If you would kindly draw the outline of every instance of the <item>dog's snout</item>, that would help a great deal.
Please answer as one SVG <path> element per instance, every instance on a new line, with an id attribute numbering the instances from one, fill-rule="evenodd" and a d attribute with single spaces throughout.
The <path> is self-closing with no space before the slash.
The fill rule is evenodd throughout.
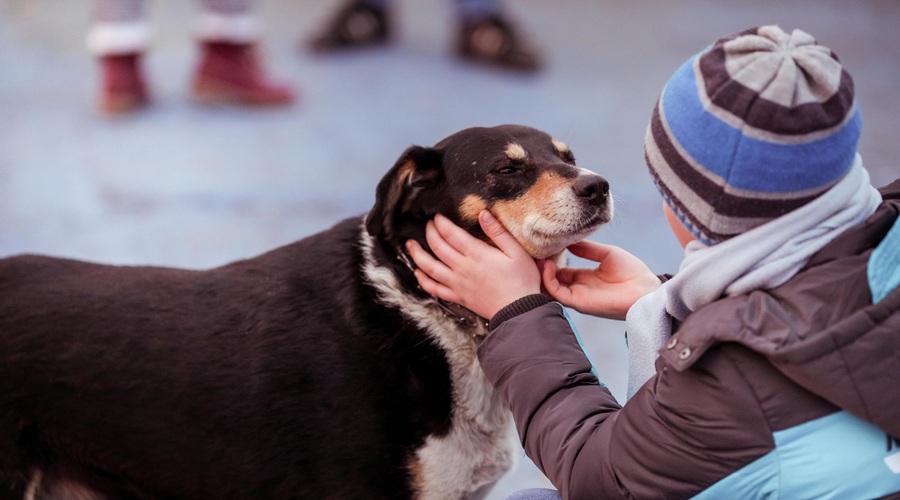
<path id="1" fill-rule="evenodd" d="M 602 177 L 595 174 L 589 175 L 580 175 L 576 180 L 572 188 L 574 192 L 579 198 L 583 198 L 594 201 L 601 201 L 605 199 L 609 192 L 609 183 Z"/>

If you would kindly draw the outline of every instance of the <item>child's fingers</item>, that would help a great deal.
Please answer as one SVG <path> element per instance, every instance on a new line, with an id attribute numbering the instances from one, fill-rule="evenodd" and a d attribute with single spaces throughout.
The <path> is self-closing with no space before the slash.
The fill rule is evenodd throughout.
<path id="1" fill-rule="evenodd" d="M 493 241 L 496 246 L 508 256 L 514 257 L 526 254 L 524 250 L 519 243 L 493 215 L 487 210 L 483 210 L 479 215 L 479 222 L 483 231 Z"/>
<path id="2" fill-rule="evenodd" d="M 596 262 L 601 262 L 607 258 L 617 247 L 611 245 L 603 244 L 586 240 L 581 241 L 569 246 L 568 249 L 571 253 L 579 257 Z"/>

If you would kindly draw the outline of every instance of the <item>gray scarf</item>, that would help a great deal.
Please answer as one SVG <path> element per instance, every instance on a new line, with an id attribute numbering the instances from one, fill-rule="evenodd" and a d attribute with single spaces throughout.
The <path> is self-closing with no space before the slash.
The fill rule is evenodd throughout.
<path id="1" fill-rule="evenodd" d="M 682 322 L 695 310 L 720 298 L 744 294 L 754 290 L 774 288 L 790 279 L 804 266 L 811 256 L 848 228 L 862 222 L 873 213 L 881 201 L 880 193 L 870 184 L 869 174 L 862 165 L 861 157 L 857 154 L 850 171 L 833 187 L 806 205 L 744 233 L 712 246 L 693 241 L 686 246 L 684 258 L 675 277 L 665 283 L 656 291 L 641 298 L 629 310 L 626 317 L 629 358 L 628 399 L 655 373 L 655 361 L 659 351 L 672 334 L 672 317 Z"/>

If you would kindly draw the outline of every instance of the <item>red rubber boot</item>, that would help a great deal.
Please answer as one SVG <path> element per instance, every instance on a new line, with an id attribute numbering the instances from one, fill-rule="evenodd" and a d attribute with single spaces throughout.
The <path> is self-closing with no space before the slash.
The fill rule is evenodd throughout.
<path id="1" fill-rule="evenodd" d="M 149 103 L 149 93 L 140 68 L 141 53 L 136 53 L 100 56 L 100 62 L 102 79 L 99 106 L 102 111 L 111 114 L 120 114 L 130 112 L 145 106 Z"/>
<path id="2" fill-rule="evenodd" d="M 193 87 L 194 95 L 203 102 L 218 103 L 228 103 L 244 105 L 286 105 L 294 101 L 294 92 L 286 85 L 270 81 L 266 76 L 255 46 L 247 43 L 213 42 L 202 42 L 202 54 L 194 78 Z"/>

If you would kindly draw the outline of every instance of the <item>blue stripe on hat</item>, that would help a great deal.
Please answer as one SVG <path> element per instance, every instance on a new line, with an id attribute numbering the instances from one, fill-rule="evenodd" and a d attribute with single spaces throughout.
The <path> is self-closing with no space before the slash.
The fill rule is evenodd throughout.
<path id="1" fill-rule="evenodd" d="M 855 157 L 862 124 L 858 109 L 844 127 L 825 138 L 801 144 L 779 144 L 744 136 L 739 129 L 722 121 L 705 109 L 700 98 L 693 68 L 694 61 L 699 56 L 694 56 L 679 68 L 664 89 L 662 103 L 664 114 L 673 137 L 692 158 L 706 169 L 725 180 L 729 186 L 744 190 L 771 193 L 812 190 L 828 186 L 842 177 L 850 167 Z M 838 157 L 834 152 L 842 152 Z"/>

